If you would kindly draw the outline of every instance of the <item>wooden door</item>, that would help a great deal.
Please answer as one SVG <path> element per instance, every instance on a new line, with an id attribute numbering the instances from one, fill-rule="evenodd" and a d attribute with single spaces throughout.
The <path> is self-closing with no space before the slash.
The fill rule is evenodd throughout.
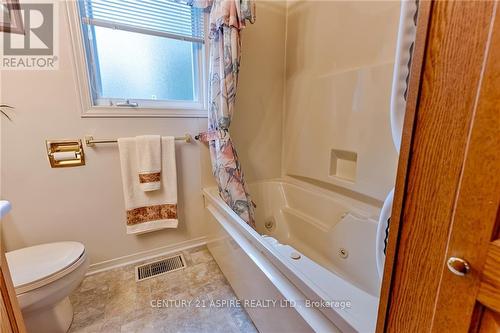
<path id="1" fill-rule="evenodd" d="M 477 332 L 500 332 L 500 239 L 498 238 L 496 240 L 491 242 L 488 247 L 488 251 L 486 261 L 484 267 L 478 294 L 477 296 L 478 304 L 476 304 L 475 315 L 471 323 L 471 329 L 468 331 Z M 500 236 L 497 232 L 496 238 Z"/>
<path id="2" fill-rule="evenodd" d="M 500 196 L 500 20 L 497 1 L 422 1 L 420 5 L 420 13 L 414 64 L 411 72 L 409 98 L 392 214 L 387 259 L 385 268 L 377 328 L 379 332 L 500 332 L 500 255 L 497 218 Z M 467 265 L 456 266 L 453 257 L 463 260 Z"/>
<path id="3" fill-rule="evenodd" d="M 0 323 L 1 333 L 24 333 L 26 331 L 19 306 L 7 264 L 1 240 L 1 231 L 0 233 L 0 297 L 1 295 L 0 304 Z M 1 220 L 0 222 L 0 232 L 1 230 Z"/>

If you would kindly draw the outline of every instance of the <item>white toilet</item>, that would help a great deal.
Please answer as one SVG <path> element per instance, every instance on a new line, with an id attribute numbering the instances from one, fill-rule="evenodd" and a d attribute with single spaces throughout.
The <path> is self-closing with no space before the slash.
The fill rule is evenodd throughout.
<path id="1" fill-rule="evenodd" d="M 82 281 L 89 265 L 84 245 L 80 243 L 68 241 L 44 244 L 25 248 L 6 253 L 7 260 L 16 292 L 28 332 L 33 333 L 63 333 L 68 331 L 73 318 L 73 309 L 68 297 Z"/>

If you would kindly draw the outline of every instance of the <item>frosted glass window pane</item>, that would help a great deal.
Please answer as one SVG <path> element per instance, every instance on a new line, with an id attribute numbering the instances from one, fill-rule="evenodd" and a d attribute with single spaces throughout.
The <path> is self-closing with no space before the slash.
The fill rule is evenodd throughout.
<path id="1" fill-rule="evenodd" d="M 196 97 L 194 71 L 197 67 L 194 61 L 194 50 L 196 46 L 191 42 L 125 31 L 94 26 L 98 66 L 97 73 L 100 77 L 100 88 L 98 92 L 99 98 L 142 99 L 175 100 L 194 101 Z"/>

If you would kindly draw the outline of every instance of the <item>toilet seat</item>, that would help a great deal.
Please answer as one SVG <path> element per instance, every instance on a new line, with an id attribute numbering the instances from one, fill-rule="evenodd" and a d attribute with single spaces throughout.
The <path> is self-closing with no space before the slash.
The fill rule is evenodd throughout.
<path id="1" fill-rule="evenodd" d="M 85 248 L 82 243 L 74 242 L 56 242 L 24 248 L 6 253 L 6 258 L 9 266 L 12 279 L 17 295 L 28 292 L 46 285 L 70 273 L 79 267 L 86 258 Z"/>

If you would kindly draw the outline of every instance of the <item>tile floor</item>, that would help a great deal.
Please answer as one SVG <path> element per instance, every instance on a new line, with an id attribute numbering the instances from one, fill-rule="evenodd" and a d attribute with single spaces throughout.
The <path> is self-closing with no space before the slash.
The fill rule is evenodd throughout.
<path id="1" fill-rule="evenodd" d="M 211 300 L 235 300 L 236 296 L 206 247 L 199 247 L 183 252 L 187 265 L 185 269 L 169 273 L 139 282 L 135 281 L 134 268 L 136 264 L 88 276 L 70 297 L 75 313 L 70 332 L 103 332 L 107 333 L 118 332 L 231 332 L 254 333 L 258 332 L 244 309 L 236 307 L 210 307 Z M 152 301 L 155 305 L 168 305 L 163 307 L 151 306 Z M 180 303 L 191 301 L 190 305 Z M 208 307 L 200 307 L 203 303 Z M 172 302 L 177 300 L 177 306 Z"/>

